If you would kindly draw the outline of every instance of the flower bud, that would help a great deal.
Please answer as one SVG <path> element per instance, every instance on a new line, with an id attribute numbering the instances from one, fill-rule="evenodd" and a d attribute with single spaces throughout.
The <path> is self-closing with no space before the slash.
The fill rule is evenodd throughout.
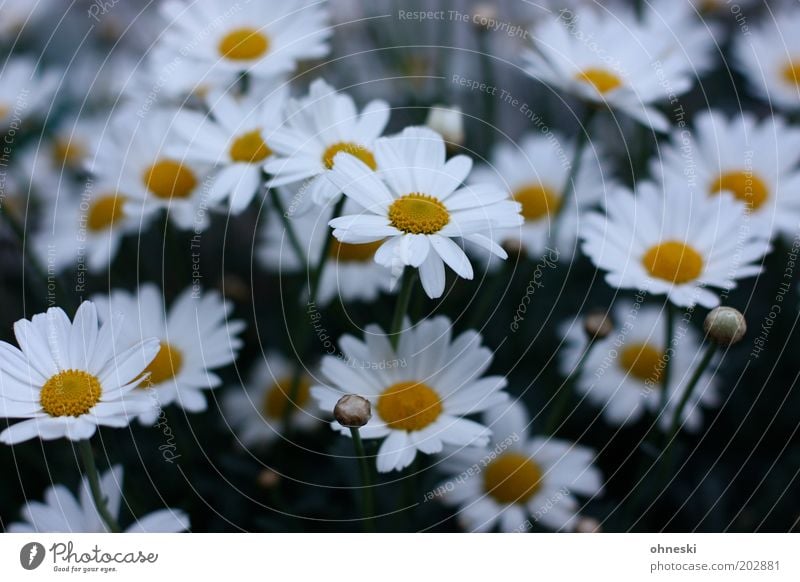
<path id="1" fill-rule="evenodd" d="M 590 339 L 600 340 L 609 336 L 613 332 L 614 327 L 609 315 L 605 310 L 595 310 L 588 313 L 584 318 L 583 324 L 585 332 Z"/>
<path id="2" fill-rule="evenodd" d="M 575 530 L 576 533 L 598 533 L 603 532 L 600 523 L 595 519 L 591 517 L 581 516 L 576 523 Z"/>
<path id="3" fill-rule="evenodd" d="M 727 307 L 717 307 L 709 313 L 704 322 L 704 329 L 706 334 L 710 341 L 722 346 L 729 346 L 739 342 L 745 334 L 747 329 L 745 319 L 742 313 L 735 308 Z"/>
<path id="4" fill-rule="evenodd" d="M 259 486 L 265 489 L 271 489 L 275 487 L 279 484 L 280 480 L 280 475 L 276 472 L 270 469 L 264 469 L 258 474 L 257 478 L 257 482 Z"/>
<path id="5" fill-rule="evenodd" d="M 465 140 L 465 135 L 463 117 L 461 108 L 456 106 L 436 105 L 430 109 L 426 122 L 427 126 L 442 135 L 449 149 L 463 145 Z"/>
<path id="6" fill-rule="evenodd" d="M 352 428 L 357 428 L 366 425 L 372 416 L 370 402 L 359 395 L 349 394 L 342 397 L 337 403 L 334 409 L 334 416 L 341 426 Z"/>

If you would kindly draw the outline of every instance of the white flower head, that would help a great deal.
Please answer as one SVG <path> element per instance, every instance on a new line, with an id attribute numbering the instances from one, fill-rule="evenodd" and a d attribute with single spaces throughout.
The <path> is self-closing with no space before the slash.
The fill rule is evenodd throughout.
<path id="1" fill-rule="evenodd" d="M 749 113 L 728 118 L 718 110 L 701 113 L 696 119 L 694 132 L 681 131 L 673 134 L 672 143 L 661 149 L 662 157 L 652 161 L 653 173 L 675 184 L 686 183 L 711 196 L 726 192 L 745 205 L 750 217 L 767 233 L 778 233 L 790 240 L 795 236 L 800 219 L 800 200 L 795 194 L 800 188 L 800 130 L 790 126 L 780 117 L 769 117 L 759 121 Z"/>
<path id="2" fill-rule="evenodd" d="M 395 276 L 408 266 L 418 268 L 422 285 L 430 298 L 440 297 L 445 290 L 445 263 L 462 278 L 473 279 L 473 269 L 462 247 L 452 239 L 468 241 L 502 258 L 508 256 L 496 242 L 502 230 L 519 226 L 523 222 L 520 203 L 509 200 L 507 191 L 492 185 L 462 186 L 472 168 L 472 160 L 463 154 L 446 161 L 445 142 L 439 134 L 427 128 L 411 127 L 396 136 L 378 139 L 375 144 L 375 156 L 379 170 L 375 172 L 361 161 L 345 154 L 338 154 L 330 177 L 332 182 L 363 209 L 362 213 L 335 218 L 330 222 L 336 238 L 344 243 L 361 244 L 384 241 L 374 256 L 378 263 L 392 269 Z"/>
<path id="3" fill-rule="evenodd" d="M 264 98 L 255 99 L 252 95 L 237 99 L 229 93 L 211 93 L 207 99 L 210 114 L 187 110 L 181 111 L 175 119 L 175 131 L 186 143 L 174 148 L 175 157 L 215 166 L 215 177 L 209 193 L 209 203 L 216 204 L 227 198 L 232 213 L 237 214 L 244 210 L 263 186 L 262 169 L 263 162 L 274 154 L 269 144 L 271 135 L 281 125 L 287 92 L 284 86 L 273 91 Z"/>
<path id="4" fill-rule="evenodd" d="M 706 27 L 698 20 L 690 19 L 685 2 L 679 9 L 674 1 L 666 9 L 652 14 L 648 8 L 641 20 L 630 7 L 617 7 L 610 11 L 593 6 L 561 11 L 540 22 L 532 31 L 534 48 L 526 52 L 527 72 L 536 79 L 590 102 L 608 105 L 659 131 L 667 131 L 670 122 L 653 106 L 689 91 L 699 69 L 705 69 L 709 62 L 707 54 L 713 46 L 713 35 L 704 32 Z M 687 58 L 687 50 L 693 57 Z"/>
<path id="5" fill-rule="evenodd" d="M 286 2 L 279 0 L 266 0 L 232 3 L 227 0 L 206 0 L 199 2 L 184 0 L 168 0 L 161 5 L 161 14 L 167 22 L 167 28 L 154 52 L 153 60 L 167 91 L 173 93 L 191 93 L 203 88 L 223 88 L 244 73 L 258 79 L 271 79 L 291 73 L 301 61 L 325 56 L 329 50 L 327 40 L 332 30 L 327 26 L 328 14 L 325 3 L 318 0 L 302 0 L 298 2 Z"/>
<path id="6" fill-rule="evenodd" d="M 53 96 L 58 86 L 59 80 L 59 74 L 55 71 L 49 71 L 39 74 L 40 69 L 35 59 L 25 56 L 13 56 L 5 60 L 0 72 L 0 131 L 5 132 L 12 123 L 18 123 L 40 113 L 51 105 Z"/>
<path id="7" fill-rule="evenodd" d="M 340 345 L 344 358 L 328 356 L 323 359 L 321 372 L 328 384 L 312 387 L 312 394 L 323 411 L 332 411 L 343 394 L 356 394 L 370 401 L 373 413 L 368 423 L 359 430 L 364 439 L 385 438 L 378 451 L 377 468 L 381 472 L 403 469 L 411 464 L 418 451 L 427 454 L 439 453 L 445 444 L 460 446 L 487 444 L 490 433 L 485 426 L 464 417 L 504 401 L 507 396 L 503 391 L 507 380 L 500 376 L 483 376 L 493 360 L 492 352 L 481 344 L 482 338 L 476 331 L 467 331 L 453 339 L 451 322 L 445 316 L 421 321 L 412 329 L 408 324 L 401 334 L 396 350 L 392 348 L 385 333 L 376 325 L 367 325 L 363 342 L 347 334 L 341 338 Z M 349 429 L 334 421 L 333 428 L 349 435 Z"/>
<path id="8" fill-rule="evenodd" d="M 223 400 L 223 410 L 226 422 L 230 424 L 243 446 L 254 447 L 263 446 L 272 442 L 281 437 L 288 408 L 293 427 L 302 430 L 310 430 L 321 425 L 321 414 L 310 394 L 312 379 L 308 374 L 302 374 L 293 399 L 292 394 L 294 375 L 294 368 L 286 358 L 277 353 L 268 353 L 265 358 L 260 360 L 254 365 L 244 390 L 239 386 L 229 388 Z"/>
<path id="9" fill-rule="evenodd" d="M 138 295 L 119 290 L 112 291 L 108 297 L 99 296 L 95 298 L 101 318 L 106 319 L 120 313 L 124 315 L 127 324 L 121 338 L 126 344 L 134 344 L 144 337 L 156 338 L 156 353 L 145 370 L 150 374 L 136 391 L 156 403 L 158 407 L 139 417 L 143 424 L 152 424 L 156 419 L 160 408 L 174 403 L 188 412 L 201 412 L 208 408 L 204 391 L 221 386 L 221 379 L 212 371 L 230 364 L 235 360 L 242 343 L 238 336 L 245 326 L 243 321 L 229 319 L 233 306 L 222 299 L 217 292 L 198 293 L 191 286 L 180 294 L 167 311 L 161 291 L 155 285 L 147 284 L 139 288 Z"/>
<path id="10" fill-rule="evenodd" d="M 669 356 L 665 355 L 666 306 L 645 306 L 626 300 L 613 308 L 617 332 L 596 341 L 577 380 L 577 389 L 587 396 L 588 400 L 600 408 L 602 414 L 609 423 L 621 425 L 639 421 L 646 412 L 657 413 L 660 426 L 665 429 L 669 428 L 675 411 L 701 358 L 701 339 L 695 330 L 683 323 L 674 337 Z M 711 370 L 705 370 L 683 412 L 682 424 L 689 430 L 698 430 L 702 420 L 701 405 L 718 405 L 717 385 Z M 563 329 L 567 344 L 562 355 L 561 366 L 564 375 L 571 375 L 587 345 L 586 335 L 579 324 L 564 324 Z M 664 401 L 664 370 L 667 364 L 667 356 L 672 372 Z M 662 401 L 667 403 L 666 411 L 659 410 Z"/>
<path id="11" fill-rule="evenodd" d="M 19 348 L 0 341 L 0 415 L 6 418 L 26 418 L 0 433 L 0 442 L 14 444 L 34 438 L 46 440 L 65 438 L 75 441 L 89 439 L 99 426 L 125 428 L 136 415 L 152 412 L 154 406 L 153 401 L 136 388 L 144 378 L 143 373 L 158 351 L 158 340 L 151 338 L 141 338 L 135 343 L 125 344 L 118 336 L 128 323 L 115 316 L 99 326 L 97 309 L 92 302 L 84 302 L 77 311 L 72 322 L 61 308 L 51 308 L 46 313 L 34 315 L 31 320 L 21 319 L 15 323 L 14 329 Z"/>
<path id="12" fill-rule="evenodd" d="M 304 188 L 306 196 L 316 204 L 323 205 L 337 198 L 341 191 L 327 178 L 336 162 L 336 157 L 341 153 L 357 158 L 373 171 L 377 169 L 374 147 L 375 140 L 381 136 L 389 120 L 390 110 L 386 102 L 378 100 L 372 101 L 359 113 L 351 96 L 337 91 L 320 78 L 311 83 L 308 95 L 300 99 L 290 100 L 284 125 L 272 134 L 271 141 L 275 156 L 267 161 L 264 168 L 272 177 L 269 182 L 270 188 L 305 181 L 309 182 Z"/>
<path id="13" fill-rule="evenodd" d="M 466 448 L 450 452 L 441 463 L 441 468 L 453 477 L 436 489 L 446 504 L 459 507 L 458 517 L 467 530 L 478 532 L 489 531 L 496 527 L 505 532 L 526 532 L 534 521 L 548 529 L 558 531 L 573 531 L 579 519 L 579 504 L 575 494 L 592 498 L 603 491 L 602 473 L 593 465 L 595 455 L 591 449 L 566 441 L 529 435 L 530 420 L 524 406 L 518 402 L 499 404 L 484 413 L 483 422 L 492 429 L 493 435 L 487 446 Z"/>
<path id="14" fill-rule="evenodd" d="M 605 201 L 605 214 L 594 212 L 587 215 L 581 235 L 583 251 L 598 268 L 608 271 L 605 278 L 610 286 L 622 289 L 635 289 L 666 296 L 677 306 L 693 306 L 698 304 L 711 309 L 720 303 L 720 297 L 708 287 L 730 290 L 736 286 L 736 280 L 761 273 L 760 259 L 770 250 L 769 232 L 749 222 L 743 206 L 726 192 L 714 197 L 690 191 L 684 183 L 662 185 L 664 190 L 649 182 L 641 182 L 636 196 L 622 185 L 612 190 Z"/>
<path id="15" fill-rule="evenodd" d="M 108 533 L 108 529 L 97 509 L 91 494 L 88 478 L 84 477 L 80 483 L 79 494 L 77 498 L 63 485 L 54 485 L 45 491 L 44 502 L 32 501 L 26 503 L 21 513 L 23 521 L 10 524 L 7 530 L 11 533 Z M 137 520 L 126 529 L 124 533 L 178 533 L 190 528 L 189 516 L 181 510 L 166 508 L 151 513 Z M 100 490 L 110 513 L 115 519 L 119 516 L 122 500 L 123 467 L 119 465 L 112 468 L 99 478 Z"/>

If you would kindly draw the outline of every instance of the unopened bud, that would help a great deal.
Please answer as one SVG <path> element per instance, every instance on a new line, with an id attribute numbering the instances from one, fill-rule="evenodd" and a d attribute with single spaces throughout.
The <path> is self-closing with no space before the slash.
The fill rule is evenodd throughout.
<path id="1" fill-rule="evenodd" d="M 265 489 L 271 489 L 275 487 L 279 484 L 280 480 L 280 475 L 276 472 L 270 469 L 264 469 L 259 473 L 257 478 L 257 482 L 259 486 Z"/>
<path id="2" fill-rule="evenodd" d="M 462 110 L 458 106 L 435 105 L 430 110 L 426 122 L 427 126 L 442 135 L 449 149 L 453 149 L 464 144 L 465 138 L 465 134 Z"/>
<path id="3" fill-rule="evenodd" d="M 595 519 L 591 517 L 587 517 L 583 516 L 585 517 L 580 517 L 576 523 L 575 530 L 576 533 L 600 533 L 602 530 L 600 523 Z"/>
<path id="4" fill-rule="evenodd" d="M 600 310 L 595 310 L 587 314 L 584 318 L 584 331 L 590 339 L 600 340 L 609 336 L 613 332 L 614 327 L 609 315 L 606 311 Z"/>
<path id="5" fill-rule="evenodd" d="M 704 322 L 704 329 L 706 334 L 710 341 L 722 346 L 730 346 L 740 341 L 745 334 L 747 329 L 745 319 L 742 313 L 735 308 L 727 307 L 717 307 L 709 313 Z"/>
<path id="6" fill-rule="evenodd" d="M 334 416 L 341 426 L 351 428 L 358 428 L 366 425 L 372 415 L 370 402 L 364 398 L 357 395 L 349 394 L 342 397 L 337 403 L 334 409 Z"/>

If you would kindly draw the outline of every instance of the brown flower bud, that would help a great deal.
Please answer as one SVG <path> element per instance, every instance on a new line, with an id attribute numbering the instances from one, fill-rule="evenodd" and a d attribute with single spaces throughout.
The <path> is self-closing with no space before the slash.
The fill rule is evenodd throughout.
<path id="1" fill-rule="evenodd" d="M 609 314 L 605 311 L 601 310 L 594 310 L 585 315 L 583 323 L 585 332 L 590 339 L 600 340 L 609 336 L 613 332 L 614 327 Z"/>
<path id="2" fill-rule="evenodd" d="M 270 489 L 275 487 L 279 484 L 280 480 L 280 475 L 274 471 L 270 469 L 264 469 L 258 474 L 257 478 L 257 482 L 259 486 L 265 489 Z"/>
<path id="3" fill-rule="evenodd" d="M 349 394 L 342 397 L 337 403 L 334 409 L 334 416 L 341 426 L 352 428 L 356 428 L 364 426 L 370 419 L 372 415 L 370 402 L 359 395 Z"/>
<path id="4" fill-rule="evenodd" d="M 730 346 L 740 341 L 746 333 L 747 328 L 745 319 L 742 313 L 735 308 L 727 307 L 717 307 L 709 313 L 704 322 L 704 329 L 710 341 L 722 346 Z"/>

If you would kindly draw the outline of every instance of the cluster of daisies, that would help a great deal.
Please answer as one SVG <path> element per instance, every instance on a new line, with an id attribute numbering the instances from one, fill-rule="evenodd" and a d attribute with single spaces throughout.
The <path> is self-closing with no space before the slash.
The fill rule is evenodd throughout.
<path id="1" fill-rule="evenodd" d="M 229 386 L 220 400 L 224 419 L 242 448 L 274 447 L 293 430 L 317 430 L 326 425 L 349 437 L 353 428 L 330 418 L 343 395 L 356 394 L 371 406 L 357 434 L 379 442 L 374 464 L 380 473 L 407 470 L 419 455 L 429 455 L 445 479 L 443 502 L 454 507 L 465 530 L 525 531 L 533 520 L 557 532 L 575 530 L 585 505 L 603 492 L 604 481 L 591 448 L 540 433 L 517 388 L 491 372 L 493 353 L 476 330 L 455 334 L 453 321 L 442 315 L 412 322 L 403 308 L 418 287 L 432 300 L 476 277 L 475 264 L 494 277 L 508 276 L 501 266 L 511 248 L 534 260 L 555 250 L 563 263 L 587 256 L 612 288 L 663 297 L 678 309 L 716 308 L 742 278 L 756 276 L 775 239 L 793 240 L 800 225 L 800 130 L 789 122 L 800 107 L 800 44 L 790 33 L 800 25 L 800 11 L 788 9 L 734 39 L 735 62 L 760 97 L 783 113 L 763 117 L 710 110 L 685 123 L 671 107 L 718 64 L 722 15 L 701 19 L 693 1 L 646 1 L 639 11 L 616 1 L 610 10 L 574 1 L 533 20 L 531 45 L 514 56 L 528 74 L 559 94 L 576 98 L 592 119 L 573 138 L 532 128 L 515 141 L 498 142 L 479 165 L 460 151 L 464 122 L 456 109 L 432 107 L 429 124 L 388 130 L 397 125 L 391 103 L 382 99 L 361 101 L 313 72 L 331 52 L 331 9 L 325 1 L 229 3 L 223 0 L 162 0 L 155 14 L 133 18 L 147 48 L 145 57 L 111 54 L 113 66 L 135 59 L 129 75 L 91 78 L 79 115 L 50 118 L 64 71 L 43 70 L 33 57 L 11 55 L 0 71 L 0 131 L 12 140 L 46 120 L 39 140 L 21 140 L 14 152 L 15 169 L 3 183 L 3 212 L 32 230 L 24 249 L 50 273 L 81 271 L 110 277 L 125 238 L 138 242 L 156 225 L 201 237 L 214 224 L 229 224 L 245 213 L 264 215 L 251 237 L 258 266 L 272 273 L 308 276 L 297 307 L 389 299 L 399 306 L 391 330 L 362 320 L 363 340 L 348 334 L 338 339 L 339 353 L 307 363 L 272 350 L 256 362 L 244 386 Z M 14 325 L 17 346 L 0 342 L 0 415 L 16 421 L 0 434 L 6 446 L 33 439 L 88 442 L 100 427 L 154 426 L 164 406 L 195 414 L 209 408 L 208 391 L 222 387 L 220 370 L 237 362 L 245 324 L 218 292 L 190 284 L 168 305 L 161 287 L 145 281 L 134 290 L 111 289 L 93 296 L 72 314 L 56 306 Z M 712 368 L 694 376 L 703 337 L 690 326 L 669 338 L 671 311 L 656 303 L 619 299 L 612 310 L 617 332 L 591 338 L 577 321 L 563 322 L 562 372 L 610 424 L 621 425 L 652 415 L 668 431 L 675 417 L 689 430 L 702 426 L 702 409 L 719 402 L 719 390 Z M 15 531 L 103 531 L 112 528 L 123 498 L 121 465 L 99 476 L 88 471 L 76 496 L 61 484 L 46 491 L 44 503 L 29 502 Z M 612 114 L 664 136 L 659 153 L 630 186 L 619 178 L 602 138 Z M 45 2 L 8 1 L 0 7 L 0 40 L 8 42 L 46 17 Z M 184 531 L 191 525 L 180 509 L 162 509 L 136 520 L 126 531 Z"/>

